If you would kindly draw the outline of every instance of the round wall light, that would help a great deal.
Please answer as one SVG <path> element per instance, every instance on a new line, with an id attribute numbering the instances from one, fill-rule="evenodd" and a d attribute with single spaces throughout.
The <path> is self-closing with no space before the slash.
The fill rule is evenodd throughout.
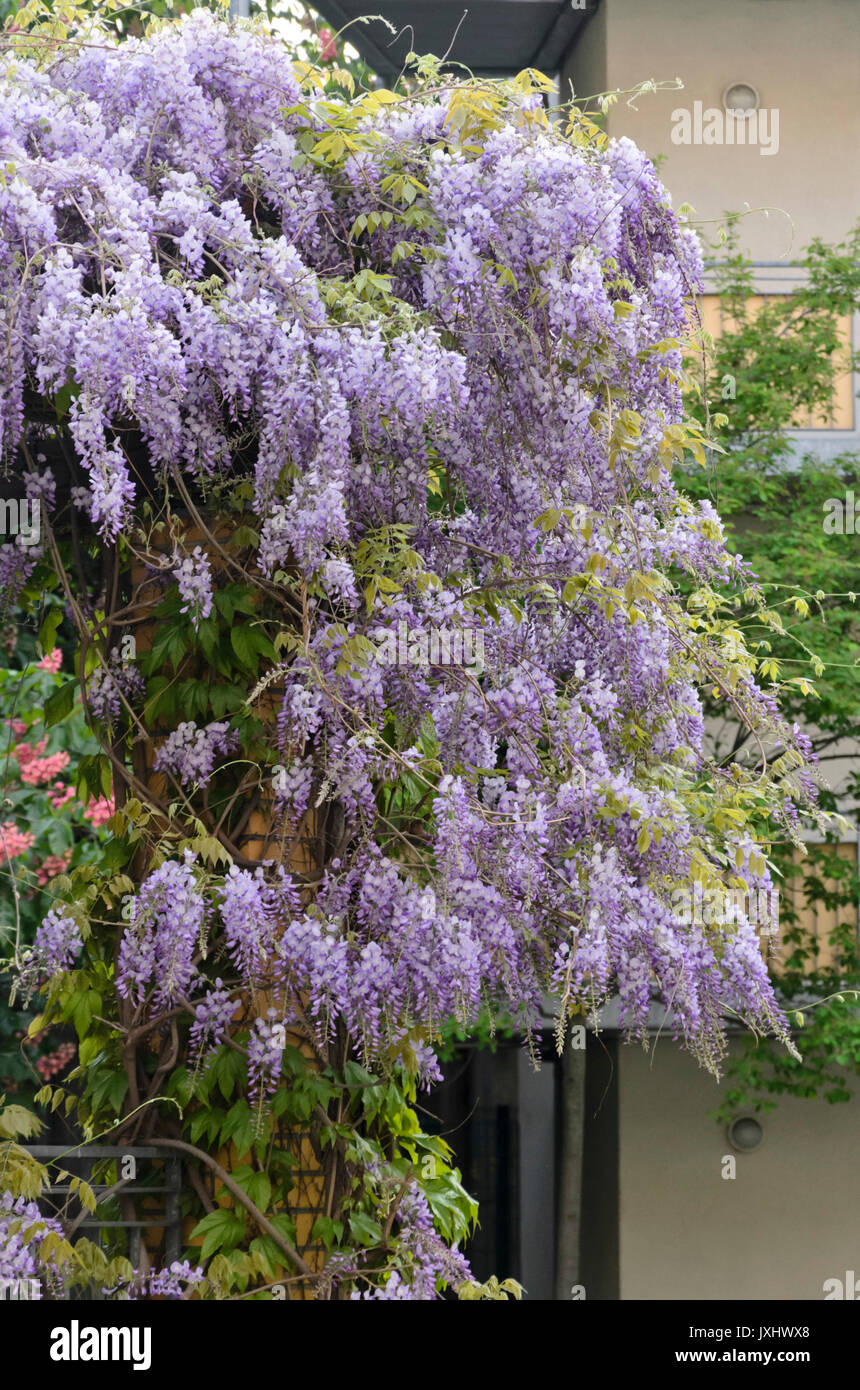
<path id="1" fill-rule="evenodd" d="M 763 1129 L 758 1120 L 751 1116 L 744 1116 L 736 1119 L 728 1126 L 727 1135 L 729 1142 L 735 1150 L 746 1153 L 755 1150 L 763 1142 L 764 1134 Z"/>
<path id="2" fill-rule="evenodd" d="M 723 104 L 726 110 L 737 116 L 750 116 L 759 107 L 759 94 L 751 84 L 743 82 L 729 84 L 723 95 Z"/>

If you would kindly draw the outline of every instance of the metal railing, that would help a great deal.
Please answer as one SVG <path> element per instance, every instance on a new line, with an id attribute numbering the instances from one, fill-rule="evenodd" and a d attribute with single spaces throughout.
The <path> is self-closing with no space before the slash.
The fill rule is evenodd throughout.
<path id="1" fill-rule="evenodd" d="M 86 1234 L 104 1249 L 104 1232 L 115 1229 L 127 1231 L 129 1261 L 137 1268 L 141 1261 L 142 1231 L 153 1229 L 163 1229 L 163 1262 L 167 1265 L 179 1258 L 182 1245 L 182 1221 L 180 1209 L 181 1181 L 181 1158 L 173 1153 L 165 1154 L 156 1141 L 140 1146 L 114 1147 L 83 1144 L 72 1148 L 60 1145 L 26 1145 L 27 1150 L 35 1159 L 49 1168 L 57 1168 L 86 1182 L 96 1197 L 96 1209 L 93 1213 L 81 1205 L 79 1212 L 72 1216 L 70 1238 L 79 1233 Z M 69 1180 L 45 1185 L 40 1198 L 43 1207 L 51 1206 L 50 1216 L 59 1211 L 69 1196 L 75 1197 L 75 1190 Z M 92 1181 L 94 1165 L 111 1159 L 117 1163 L 117 1181 L 110 1183 Z M 99 1207 L 116 1198 L 127 1210 L 120 1219 L 99 1215 Z"/>

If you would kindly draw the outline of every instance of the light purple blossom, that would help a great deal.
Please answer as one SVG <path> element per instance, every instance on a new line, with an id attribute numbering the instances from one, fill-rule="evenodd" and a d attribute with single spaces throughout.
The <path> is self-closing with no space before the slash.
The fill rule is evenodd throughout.
<path id="1" fill-rule="evenodd" d="M 0 1193 L 0 1289 L 7 1290 L 9 1285 L 21 1281 L 38 1281 L 40 1286 L 35 1296 L 42 1299 L 44 1287 L 56 1298 L 62 1295 L 63 1280 L 61 1269 L 51 1261 L 41 1259 L 39 1253 L 41 1244 L 49 1233 L 63 1238 L 63 1228 L 57 1219 L 44 1216 L 36 1203 L 6 1191 Z M 29 1287 L 26 1296 L 33 1296 Z M 8 1290 L 3 1296 L 10 1297 Z"/>
<path id="2" fill-rule="evenodd" d="M 134 665 L 124 660 L 118 647 L 114 647 L 106 663 L 98 665 L 91 674 L 87 684 L 87 703 L 92 715 L 111 729 L 120 717 L 124 698 L 126 702 L 133 705 L 145 697 L 146 689 L 145 682 L 141 674 Z"/>
<path id="3" fill-rule="evenodd" d="M 42 988 L 54 977 L 70 970 L 81 950 L 83 944 L 79 928 L 73 919 L 64 915 L 62 909 L 50 909 L 36 931 L 33 945 L 25 954 L 16 982 L 16 990 L 20 989 L 26 1001 L 36 990 Z"/>
<path id="4" fill-rule="evenodd" d="M 248 1063 L 249 1097 L 252 1103 L 262 1103 L 264 1097 L 274 1093 L 281 1075 L 283 1046 L 285 1034 L 283 1024 L 279 1027 L 276 1022 L 277 1014 L 274 1009 L 269 1009 L 267 1018 L 256 1017 L 250 1033 L 248 1044 Z"/>
<path id="5" fill-rule="evenodd" d="M 191 1027 L 189 1036 L 190 1054 L 196 1064 L 223 1042 L 226 1037 L 232 1020 L 237 1011 L 237 1003 L 218 977 L 214 985 L 195 1006 L 195 1020 Z"/>
<path id="6" fill-rule="evenodd" d="M 203 1268 L 192 1266 L 189 1261 L 173 1261 L 168 1267 L 146 1271 L 137 1271 L 131 1280 L 112 1287 L 104 1287 L 102 1291 L 107 1298 L 114 1301 L 135 1301 L 141 1299 L 164 1298 L 170 1300 L 177 1300 L 187 1297 L 191 1291 L 205 1279 Z"/>
<path id="7" fill-rule="evenodd" d="M 137 896 L 131 901 L 129 919 L 122 936 L 117 965 L 117 991 L 141 1004 L 148 987 L 154 987 L 153 1009 L 166 1007 L 187 996 L 192 990 L 197 974 L 194 956 L 205 951 L 208 904 L 198 887 L 193 865 L 193 856 L 188 852 L 184 863 L 166 862 L 145 879 Z"/>
<path id="8" fill-rule="evenodd" d="M 180 595 L 184 601 L 181 609 L 183 613 L 191 612 L 195 627 L 200 621 L 209 617 L 212 611 L 213 603 L 211 566 L 200 547 L 196 546 L 193 551 L 180 559 L 178 552 L 174 557 L 173 576 L 178 586 Z"/>
<path id="9" fill-rule="evenodd" d="M 213 775 L 217 758 L 234 750 L 238 745 L 238 734 L 230 729 L 228 723 L 219 721 L 200 727 L 190 720 L 182 723 L 169 735 L 156 754 L 154 764 L 155 770 L 172 774 L 184 787 L 195 783 L 204 787 Z"/>

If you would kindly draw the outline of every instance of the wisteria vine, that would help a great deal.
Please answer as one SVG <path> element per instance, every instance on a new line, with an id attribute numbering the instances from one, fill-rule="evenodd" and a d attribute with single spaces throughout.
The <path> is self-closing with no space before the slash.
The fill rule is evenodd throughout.
<path id="1" fill-rule="evenodd" d="M 447 1020 L 504 1011 L 525 1035 L 538 1027 L 547 991 L 559 1000 L 559 1026 L 617 995 L 627 1032 L 642 1035 L 655 997 L 669 1008 L 669 1026 L 711 1068 L 719 1067 L 727 1015 L 789 1039 L 751 923 L 721 928 L 678 922 L 671 893 L 682 883 L 767 885 L 766 839 L 777 824 L 793 837 L 816 801 L 803 735 L 783 722 L 730 615 L 736 595 L 755 601 L 755 579 L 727 548 L 713 507 L 688 501 L 672 477 L 678 458 L 703 456 L 705 433 L 684 418 L 682 350 L 690 302 L 701 285 L 700 251 L 645 155 L 628 140 L 595 139 L 574 116 L 548 119 L 535 74 L 504 85 L 433 79 L 403 92 L 332 98 L 261 28 L 229 26 L 200 11 L 120 45 L 91 44 L 42 63 L 10 46 L 0 67 L 0 286 L 7 340 L 0 370 L 0 448 L 7 468 L 44 513 L 40 544 L 0 546 L 0 586 L 7 606 L 86 534 L 127 578 L 109 616 L 66 577 L 69 608 L 88 638 L 91 717 L 112 731 L 113 774 L 161 826 L 192 825 L 181 854 L 162 838 L 143 867 L 121 926 L 115 974 L 126 1030 L 179 1013 L 197 1059 L 229 1040 L 242 999 L 263 999 L 245 1051 L 257 1101 L 279 1084 L 284 1028 L 303 1030 L 324 1059 L 337 1044 L 379 1070 L 403 1068 L 426 1083 L 439 1074 L 432 1043 Z M 217 718 L 189 708 L 172 728 L 146 717 L 141 673 L 116 655 L 118 630 L 152 622 L 153 592 L 187 623 L 207 663 L 218 618 L 260 679 Z M 403 1200 L 396 1229 L 411 1230 L 408 1272 L 389 1277 L 383 1296 L 429 1297 L 449 1266 L 431 1240 L 420 1193 Z M 750 754 L 718 767 L 708 756 L 702 691 L 711 691 L 747 729 Z M 41 931 L 27 978 L 68 969 L 81 905 L 69 901 Z M 274 828 L 262 856 L 250 853 L 241 803 L 249 798 Z M 149 633 L 141 660 L 172 662 L 174 678 L 196 668 Z M 450 659 L 464 633 L 481 636 L 481 667 Z M 232 516 L 238 550 L 224 540 L 223 515 Z M 212 842 L 232 867 L 216 868 Z"/>

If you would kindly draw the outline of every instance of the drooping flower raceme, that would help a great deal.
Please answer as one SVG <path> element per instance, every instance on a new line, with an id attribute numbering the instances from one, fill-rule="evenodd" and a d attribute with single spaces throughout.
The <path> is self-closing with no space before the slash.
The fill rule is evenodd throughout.
<path id="1" fill-rule="evenodd" d="M 199 727 L 191 721 L 182 722 L 169 736 L 157 753 L 154 766 L 156 770 L 172 773 L 183 785 L 199 784 L 204 787 L 212 775 L 218 754 L 232 750 L 237 746 L 238 738 L 225 721 L 216 721 L 204 727 Z"/>
<path id="2" fill-rule="evenodd" d="M 165 1267 L 144 1272 L 138 1271 L 131 1280 L 114 1287 L 102 1289 L 106 1296 L 117 1301 L 161 1298 L 176 1300 L 187 1297 L 204 1278 L 202 1267 L 192 1266 L 188 1260 L 176 1261 Z"/>
<path id="3" fill-rule="evenodd" d="M 51 909 L 37 929 L 33 944 L 26 953 L 17 977 L 17 985 L 26 999 L 49 982 L 53 977 L 68 971 L 78 956 L 83 944 L 78 924 L 59 909 Z"/>
<path id="4" fill-rule="evenodd" d="M 44 1215 L 37 1203 L 5 1191 L 0 1193 L 0 1284 L 4 1298 L 57 1300 L 64 1297 L 64 1266 L 51 1255 L 43 1256 L 40 1247 L 49 1233 L 62 1240 L 65 1234 L 61 1223 L 57 1218 Z M 175 1300 L 187 1296 L 204 1278 L 203 1270 L 187 1261 L 174 1261 L 167 1267 L 136 1272 L 132 1279 L 117 1286 L 103 1288 L 102 1293 L 109 1299 L 122 1300 L 159 1297 Z"/>
<path id="5" fill-rule="evenodd" d="M 0 1286 L 4 1291 L 4 1298 L 43 1298 L 47 1292 L 55 1297 L 61 1296 L 63 1282 L 61 1268 L 49 1260 L 45 1261 L 39 1258 L 41 1244 L 50 1232 L 62 1239 L 65 1233 L 58 1219 L 44 1216 L 36 1203 L 3 1190 L 0 1194 Z M 16 1287 L 23 1281 L 28 1285 L 26 1292 Z"/>
<path id="6" fill-rule="evenodd" d="M 183 603 L 181 612 L 190 612 L 196 626 L 201 620 L 210 616 L 213 604 L 211 568 L 200 547 L 196 546 L 191 554 L 183 557 L 175 556 L 174 574 Z"/>
<path id="7" fill-rule="evenodd" d="M 87 701 L 91 715 L 110 729 L 120 717 L 123 700 L 130 704 L 141 699 L 145 692 L 145 684 L 139 672 L 134 665 L 123 659 L 120 649 L 115 646 L 111 651 L 107 662 L 96 667 L 92 673 L 87 684 Z"/>
<path id="8" fill-rule="evenodd" d="M 117 988 L 120 994 L 141 1002 L 148 987 L 154 986 L 154 1007 L 166 1007 L 187 995 L 195 974 L 195 955 L 205 949 L 207 904 L 197 890 L 191 855 L 187 854 L 185 863 L 167 862 L 149 876 L 139 895 L 130 902 L 130 917 L 121 942 L 117 968 Z"/>

